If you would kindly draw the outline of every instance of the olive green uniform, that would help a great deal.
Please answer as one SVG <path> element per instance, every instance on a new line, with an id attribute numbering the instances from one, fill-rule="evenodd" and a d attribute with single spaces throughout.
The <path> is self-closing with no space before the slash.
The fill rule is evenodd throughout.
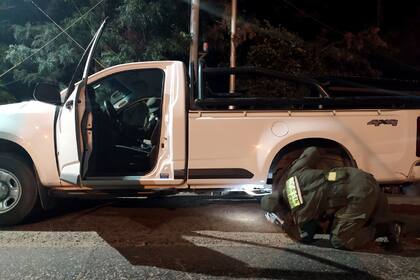
<path id="1" fill-rule="evenodd" d="M 287 179 L 286 187 L 282 188 L 282 196 L 289 206 L 296 225 L 298 225 L 302 232 L 306 231 L 307 225 L 312 224 L 320 219 L 320 217 L 328 211 L 334 211 L 334 220 L 331 233 L 331 244 L 336 248 L 354 249 L 366 246 L 375 239 L 376 225 L 390 222 L 390 214 L 386 197 L 380 189 L 378 184 L 372 175 L 356 168 L 346 167 L 336 168 L 326 171 L 314 168 L 320 160 L 319 151 L 314 147 L 308 147 L 292 165 L 287 174 Z M 300 191 L 289 191 L 297 184 Z M 308 233 L 311 240 L 315 232 Z"/>

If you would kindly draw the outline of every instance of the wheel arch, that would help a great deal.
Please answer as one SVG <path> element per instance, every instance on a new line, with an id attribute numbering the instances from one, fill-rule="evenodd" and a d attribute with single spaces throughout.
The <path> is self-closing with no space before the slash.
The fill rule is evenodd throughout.
<path id="1" fill-rule="evenodd" d="M 26 163 L 33 167 L 34 171 L 37 172 L 36 167 L 32 158 L 28 152 L 20 145 L 12 141 L 0 138 L 0 153 L 8 153 L 15 154 L 19 156 L 23 159 L 24 159 Z"/>
<path id="2" fill-rule="evenodd" d="M 23 147 L 16 143 L 12 141 L 0 138 L 0 153 L 8 153 L 18 155 L 22 159 L 33 169 L 35 177 L 37 181 L 37 191 L 41 204 L 42 208 L 46 210 L 50 209 L 53 207 L 48 196 L 46 188 L 42 186 L 41 182 L 39 178 L 38 172 L 33 160 L 29 153 Z"/>
<path id="3" fill-rule="evenodd" d="M 354 167 L 357 167 L 357 163 L 348 148 L 341 144 L 336 141 L 330 139 L 324 138 L 303 138 L 305 139 L 300 139 L 289 143 L 280 149 L 274 157 L 269 168 L 268 179 L 269 184 L 274 170 L 280 161 L 287 155 L 295 151 L 308 147 L 312 146 L 328 148 L 332 149 L 336 149 L 337 151 L 341 152 L 342 156 L 347 158 Z"/>

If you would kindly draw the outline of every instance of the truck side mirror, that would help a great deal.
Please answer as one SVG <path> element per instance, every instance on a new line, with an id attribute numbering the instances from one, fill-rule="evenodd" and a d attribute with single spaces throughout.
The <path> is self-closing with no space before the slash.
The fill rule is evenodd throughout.
<path id="1" fill-rule="evenodd" d="M 38 83 L 35 88 L 34 91 L 33 96 L 35 100 L 46 103 L 54 105 L 62 105 L 61 97 L 58 85 L 54 84 L 42 83 Z"/>

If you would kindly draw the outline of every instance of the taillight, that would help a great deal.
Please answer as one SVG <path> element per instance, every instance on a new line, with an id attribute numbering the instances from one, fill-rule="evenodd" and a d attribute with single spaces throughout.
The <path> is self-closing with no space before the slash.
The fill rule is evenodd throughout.
<path id="1" fill-rule="evenodd" d="M 417 130 L 416 147 L 416 156 L 419 157 L 420 157 L 420 117 L 418 117 L 417 120 Z"/>

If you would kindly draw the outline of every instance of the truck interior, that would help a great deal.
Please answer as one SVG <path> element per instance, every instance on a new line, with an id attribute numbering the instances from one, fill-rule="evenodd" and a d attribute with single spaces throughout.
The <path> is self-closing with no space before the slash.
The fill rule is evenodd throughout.
<path id="1" fill-rule="evenodd" d="M 143 175 L 151 171 L 156 164 L 159 143 L 162 114 L 162 104 L 164 73 L 159 69 L 144 69 L 119 72 L 88 85 L 86 105 L 92 116 L 92 129 L 87 128 L 83 134 L 92 133 L 91 142 L 92 149 L 85 173 L 87 177 L 122 176 L 131 175 Z M 85 119 L 82 127 L 86 127 L 87 117 Z"/>

